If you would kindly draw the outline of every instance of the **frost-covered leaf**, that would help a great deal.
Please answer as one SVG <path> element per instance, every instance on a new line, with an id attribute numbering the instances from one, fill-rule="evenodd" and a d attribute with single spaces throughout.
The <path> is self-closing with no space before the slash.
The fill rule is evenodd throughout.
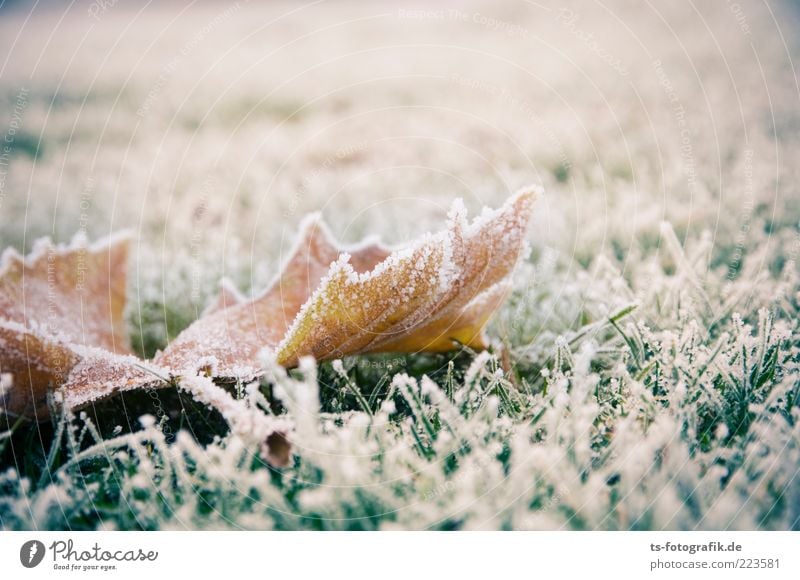
<path id="1" fill-rule="evenodd" d="M 71 407 L 78 407 L 125 389 L 138 387 L 153 381 L 154 376 L 142 370 L 139 360 L 131 356 L 124 320 L 128 246 L 126 236 L 117 236 L 90 246 L 80 238 L 68 246 L 55 246 L 47 240 L 38 242 L 31 255 L 25 258 L 12 251 L 5 251 L 0 272 L 0 371 L 12 377 L 0 395 L 0 406 L 12 414 L 44 419 L 49 416 L 48 393 L 58 391 L 63 403 Z"/>
<path id="2" fill-rule="evenodd" d="M 525 190 L 517 194 L 498 210 L 487 210 L 472 223 L 468 223 L 463 205 L 457 202 L 451 212 L 447 230 L 424 238 L 408 248 L 395 252 L 369 272 L 358 272 L 348 254 L 344 254 L 334 263 L 318 289 L 303 307 L 278 349 L 277 362 L 292 367 L 300 356 L 311 355 L 320 360 L 364 352 L 406 352 L 451 350 L 459 342 L 479 349 L 486 347 L 482 329 L 504 294 L 502 281 L 510 273 L 522 250 L 535 190 Z"/>
<path id="3" fill-rule="evenodd" d="M 350 248 L 338 245 L 317 215 L 304 219 L 296 245 L 273 282 L 258 296 L 247 300 L 229 282 L 223 282 L 219 296 L 206 311 L 148 364 L 131 355 L 124 324 L 127 253 L 127 240 L 117 237 L 91 246 L 80 240 L 67 247 L 55 247 L 47 241 L 40 242 L 28 259 L 6 251 L 0 278 L 0 372 L 11 375 L 10 385 L 5 383 L 1 402 L 8 413 L 44 419 L 49 415 L 48 395 L 54 392 L 56 401 L 74 410 L 119 392 L 169 383 L 162 376 L 190 382 L 198 377 L 249 381 L 264 373 L 259 354 L 264 348 L 276 352 L 275 361 L 288 368 L 307 355 L 322 360 L 367 352 L 447 351 L 461 344 L 485 349 L 484 325 L 508 292 L 508 277 L 522 250 L 535 190 L 524 190 L 513 197 L 499 210 L 486 210 L 470 224 L 462 203 L 454 204 L 445 231 L 427 235 L 409 246 L 393 251 L 371 240 Z M 288 460 L 276 437 L 272 460 L 280 464 Z"/>

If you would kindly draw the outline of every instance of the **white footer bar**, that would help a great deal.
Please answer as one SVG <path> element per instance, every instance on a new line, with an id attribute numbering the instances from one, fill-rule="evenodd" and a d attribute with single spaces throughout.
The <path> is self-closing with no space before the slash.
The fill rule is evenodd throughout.
<path id="1" fill-rule="evenodd" d="M 0 564 L 3 578 L 77 577 L 110 578 L 168 578 L 181 573 L 180 579 L 205 578 L 233 578 L 229 574 L 257 574 L 261 577 L 345 579 L 442 578 L 542 578 L 544 574 L 587 574 L 586 578 L 626 577 L 645 578 L 800 578 L 800 534 L 796 532 L 493 532 L 392 532 L 370 533 L 244 532 L 0 532 Z"/>

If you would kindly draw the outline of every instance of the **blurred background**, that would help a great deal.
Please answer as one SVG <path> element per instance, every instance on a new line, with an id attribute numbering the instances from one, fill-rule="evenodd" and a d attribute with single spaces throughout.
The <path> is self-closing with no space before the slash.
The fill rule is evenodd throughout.
<path id="1" fill-rule="evenodd" d="M 496 205 L 521 186 L 539 182 L 548 192 L 537 207 L 531 238 L 535 252 L 551 251 L 586 266 L 599 255 L 615 256 L 623 266 L 658 245 L 660 221 L 669 221 L 679 235 L 710 235 L 719 264 L 736 259 L 735 254 L 784 234 L 790 244 L 800 212 L 798 189 L 799 91 L 793 63 L 798 57 L 798 8 L 791 3 L 526 1 L 437 3 L 357 2 L 141 2 L 98 0 L 91 2 L 5 2 L 0 10 L 0 132 L 0 243 L 27 250 L 40 235 L 67 242 L 77 231 L 94 238 L 127 228 L 137 234 L 134 277 L 139 294 L 201 309 L 224 274 L 244 288 L 261 288 L 275 271 L 304 213 L 320 210 L 339 238 L 353 242 L 370 233 L 396 244 L 441 227 L 451 200 L 461 196 L 471 210 Z"/>

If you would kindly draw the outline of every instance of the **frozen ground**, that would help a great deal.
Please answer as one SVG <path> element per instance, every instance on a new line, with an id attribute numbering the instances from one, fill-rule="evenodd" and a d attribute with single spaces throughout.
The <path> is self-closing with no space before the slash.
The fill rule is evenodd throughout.
<path id="1" fill-rule="evenodd" d="M 97 433 L 82 417 L 53 430 L 67 451 L 54 452 L 27 426 L 1 440 L 0 527 L 249 528 L 426 528 L 587 529 L 798 528 L 800 524 L 800 406 L 798 303 L 800 94 L 796 73 L 800 11 L 789 3 L 484 2 L 429 9 L 391 2 L 241 3 L 131 5 L 127 2 L 42 6 L 15 3 L 0 12 L 0 93 L 5 141 L 0 144 L 0 243 L 23 249 L 45 234 L 62 241 L 83 230 L 93 238 L 128 227 L 138 236 L 131 279 L 130 325 L 144 355 L 162 346 L 204 308 L 224 275 L 248 292 L 269 281 L 305 213 L 319 210 L 344 242 L 373 233 L 394 244 L 440 227 L 452 199 L 462 196 L 471 210 L 498 204 L 520 186 L 538 182 L 548 193 L 536 206 L 529 259 L 516 273 L 517 290 L 492 325 L 496 356 L 355 358 L 288 377 L 275 368 L 269 388 L 283 394 L 297 454 L 291 468 L 273 471 L 258 459 L 258 446 L 207 424 L 192 426 L 202 443 L 152 425 L 134 435 Z M 16 456 L 44 456 L 22 466 Z"/>

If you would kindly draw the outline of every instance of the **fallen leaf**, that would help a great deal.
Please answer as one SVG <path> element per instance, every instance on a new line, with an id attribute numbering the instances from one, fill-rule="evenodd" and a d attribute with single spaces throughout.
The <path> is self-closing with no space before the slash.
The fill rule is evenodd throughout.
<path id="1" fill-rule="evenodd" d="M 29 258 L 6 250 L 0 269 L 0 374 L 12 376 L 3 380 L 0 402 L 7 413 L 43 420 L 49 418 L 50 400 L 74 410 L 123 391 L 168 385 L 170 377 L 189 382 L 199 375 L 210 379 L 251 381 L 263 373 L 259 355 L 264 348 L 273 350 L 278 364 L 295 367 L 301 357 L 310 355 L 320 361 L 365 352 L 442 352 L 462 344 L 478 350 L 487 347 L 483 327 L 509 291 L 509 276 L 522 251 L 535 191 L 531 189 L 516 194 L 498 210 L 486 210 L 470 223 L 462 203 L 453 204 L 445 230 L 393 251 L 374 241 L 351 247 L 340 247 L 317 215 L 302 222 L 298 240 L 273 282 L 257 297 L 246 300 L 229 282 L 223 282 L 219 296 L 200 317 L 148 363 L 131 355 L 124 319 L 128 240 L 119 236 L 91 245 L 80 239 L 67 246 L 54 246 L 48 241 L 38 242 Z M 228 412 L 241 407 L 205 384 L 203 402 Z M 274 464 L 285 464 L 289 453 L 282 434 L 266 441 Z"/>

